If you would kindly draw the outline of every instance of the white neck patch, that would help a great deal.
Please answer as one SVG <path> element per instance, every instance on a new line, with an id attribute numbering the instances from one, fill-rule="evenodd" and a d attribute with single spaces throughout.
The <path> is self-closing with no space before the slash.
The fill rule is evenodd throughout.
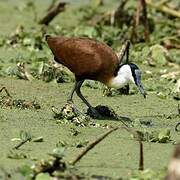
<path id="1" fill-rule="evenodd" d="M 130 82 L 133 82 L 134 84 L 134 78 L 133 78 L 130 66 L 127 64 L 126 64 L 122 66 L 119 70 L 117 74 L 117 76 L 113 77 L 108 84 L 109 87 L 116 88 L 120 88 L 126 85 Z"/>

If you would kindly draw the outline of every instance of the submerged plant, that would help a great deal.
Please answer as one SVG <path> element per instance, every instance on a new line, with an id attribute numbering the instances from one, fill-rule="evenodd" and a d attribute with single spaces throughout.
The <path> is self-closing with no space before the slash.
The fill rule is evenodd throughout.
<path id="1" fill-rule="evenodd" d="M 91 122 L 89 118 L 87 117 L 89 116 L 82 115 L 77 112 L 74 108 L 72 104 L 71 104 L 68 103 L 64 105 L 60 111 L 59 111 L 54 107 L 52 107 L 52 110 L 54 118 L 58 120 L 56 121 L 59 123 L 73 123 L 74 125 L 83 127 L 86 126 Z"/>
<path id="2" fill-rule="evenodd" d="M 48 154 L 52 157 L 50 159 L 46 160 L 42 160 L 32 166 L 32 168 L 34 176 L 35 178 L 38 174 L 43 173 L 49 173 L 49 175 L 53 175 L 53 173 L 57 171 L 62 172 L 64 172 L 66 169 L 66 163 L 63 159 L 64 153 L 65 148 L 60 147 L 62 148 L 57 148 L 53 149 L 52 153 L 50 153 Z"/>
<path id="3" fill-rule="evenodd" d="M 0 97 L 0 106 L 3 107 L 10 107 L 10 108 L 14 107 L 20 109 L 40 109 L 41 107 L 39 103 L 35 100 L 33 101 L 29 101 L 21 99 L 14 99 L 10 97 L 2 96 L 4 97 Z"/>
<path id="4" fill-rule="evenodd" d="M 9 151 L 9 153 L 7 155 L 8 158 L 13 159 L 25 159 L 29 157 L 24 153 L 22 152 L 19 152 L 16 150 L 13 150 Z"/>
<path id="5" fill-rule="evenodd" d="M 148 180 L 153 179 L 160 180 L 164 179 L 165 175 L 166 175 L 166 171 L 165 169 L 160 171 L 155 171 L 150 169 L 146 169 L 142 171 L 134 171 L 131 176 L 130 179 L 131 180 L 140 180 L 138 179 L 144 180 Z"/>
<path id="6" fill-rule="evenodd" d="M 142 129 L 144 130 L 138 130 L 136 131 L 139 137 L 142 141 L 152 142 L 165 143 L 171 142 L 170 130 L 168 129 L 164 129 L 149 131 L 151 130 Z M 135 138 L 137 138 L 136 136 Z"/>

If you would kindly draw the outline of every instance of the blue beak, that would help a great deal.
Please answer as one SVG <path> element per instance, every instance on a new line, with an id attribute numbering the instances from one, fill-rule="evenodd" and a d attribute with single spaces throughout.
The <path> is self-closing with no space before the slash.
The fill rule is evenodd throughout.
<path id="1" fill-rule="evenodd" d="M 141 93 L 144 97 L 145 98 L 146 98 L 146 94 L 147 95 L 141 83 L 137 83 L 137 86 Z"/>
<path id="2" fill-rule="evenodd" d="M 144 97 L 145 98 L 146 98 L 146 94 L 147 95 L 141 83 L 141 74 L 139 70 L 137 71 L 135 71 L 136 77 L 136 82 L 135 83 L 141 93 Z"/>

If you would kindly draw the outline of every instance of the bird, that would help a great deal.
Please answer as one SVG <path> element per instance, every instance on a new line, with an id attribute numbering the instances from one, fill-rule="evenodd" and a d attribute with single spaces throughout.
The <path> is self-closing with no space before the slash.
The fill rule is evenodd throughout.
<path id="1" fill-rule="evenodd" d="M 54 60 L 59 63 L 67 67 L 74 74 L 75 78 L 75 84 L 70 93 L 67 100 L 68 103 L 72 103 L 74 106 L 73 97 L 75 91 L 78 97 L 86 104 L 95 118 L 102 117 L 96 110 L 86 99 L 82 94 L 80 89 L 82 85 L 85 80 L 93 80 L 98 81 L 102 83 L 111 88 L 120 88 L 132 82 L 137 86 L 144 98 L 146 97 L 146 93 L 141 83 L 141 72 L 139 68 L 136 64 L 132 63 L 128 63 L 129 59 L 129 46 L 130 42 L 127 40 L 126 45 L 122 52 L 120 58 L 112 49 L 112 48 L 104 43 L 91 38 L 85 37 L 65 37 L 61 36 L 53 37 L 49 35 L 45 36 L 48 45 L 54 56 Z M 125 52 L 126 54 L 126 63 L 121 63 Z"/>

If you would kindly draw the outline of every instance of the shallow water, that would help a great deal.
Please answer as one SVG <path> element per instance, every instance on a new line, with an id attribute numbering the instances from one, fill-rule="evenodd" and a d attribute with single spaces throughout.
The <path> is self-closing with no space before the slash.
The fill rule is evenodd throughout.
<path id="1" fill-rule="evenodd" d="M 36 159 L 48 158 L 47 154 L 53 150 L 60 141 L 65 141 L 68 145 L 66 152 L 65 159 L 69 161 L 74 158 L 81 149 L 76 148 L 74 144 L 81 141 L 92 140 L 96 138 L 107 130 L 100 127 L 77 127 L 72 124 L 64 124 L 57 123 L 52 114 L 51 107 L 54 106 L 60 109 L 66 102 L 66 100 L 73 83 L 68 83 L 58 84 L 53 82 L 47 83 L 41 81 L 35 80 L 31 82 L 8 77 L 0 77 L 0 87 L 6 86 L 13 98 L 18 99 L 35 100 L 41 104 L 41 110 L 23 110 L 12 108 L 0 108 L 0 176 L 2 174 L 1 167 L 12 174 L 12 179 L 19 179 L 20 175 L 16 169 L 25 164 L 32 165 Z M 174 131 L 174 127 L 179 120 L 177 109 L 178 101 L 174 100 L 171 95 L 165 98 L 161 98 L 156 95 L 158 91 L 168 92 L 173 83 L 166 80 L 161 81 L 159 78 L 159 72 L 161 67 L 152 68 L 145 65 L 140 64 L 141 69 L 143 69 L 143 83 L 148 92 L 147 98 L 145 100 L 136 90 L 134 95 L 124 96 L 104 97 L 101 89 L 92 89 L 85 86 L 81 89 L 85 96 L 93 106 L 102 105 L 107 105 L 113 109 L 122 119 L 126 123 L 130 126 L 130 121 L 134 122 L 140 120 L 147 121 L 151 121 L 152 125 L 143 128 L 153 130 L 161 128 L 169 128 L 171 131 L 171 140 L 179 142 L 179 133 Z M 81 161 L 77 163 L 76 168 L 81 172 L 89 174 L 106 175 L 114 178 L 119 177 L 129 177 L 132 172 L 138 169 L 139 157 L 139 145 L 124 128 L 122 128 L 111 134 L 88 153 Z M 0 36 L 4 36 L 14 32 L 17 25 L 24 25 L 28 30 L 32 26 L 38 27 L 33 20 L 33 15 L 31 11 L 21 11 L 26 1 L 20 0 L 9 0 L 5 1 L 0 1 Z M 164 144 L 160 143 L 156 143 L 144 142 L 145 168 L 150 168 L 154 170 L 160 170 L 166 167 L 174 146 L 172 142 Z M 43 136 L 44 142 L 39 143 L 30 142 L 22 146 L 18 151 L 26 154 L 28 159 L 11 159 L 7 158 L 7 154 L 17 143 L 10 140 L 18 137 L 21 130 L 29 131 L 35 137 Z M 10 61 L 19 55 L 29 56 L 30 52 L 26 49 L 0 47 L 0 67 L 7 67 L 11 65 L 15 65 L 16 61 Z M 57 25 L 71 26 L 71 23 L 77 24 L 79 17 L 74 15 L 71 10 L 75 7 L 71 7 L 66 14 L 59 15 L 59 17 L 52 22 L 52 25 L 59 24 Z M 38 17 L 42 16 L 50 0 L 39 0 L 35 2 L 38 8 Z M 94 120 L 96 123 L 122 127 L 122 121 L 112 120 Z M 74 101 L 80 109 L 86 111 L 86 106 L 75 96 Z M 76 136 L 72 136 L 71 127 L 76 129 L 81 132 Z M 149 78 L 144 75 L 146 70 L 152 71 L 153 77 Z M 118 1 L 112 1 L 111 5 L 107 7 L 107 11 Z M 87 3 L 88 1 L 77 0 L 71 2 L 76 3 L 82 2 Z M 21 13 L 16 9 L 19 8 Z M 174 70 L 173 68 L 166 69 Z"/>

